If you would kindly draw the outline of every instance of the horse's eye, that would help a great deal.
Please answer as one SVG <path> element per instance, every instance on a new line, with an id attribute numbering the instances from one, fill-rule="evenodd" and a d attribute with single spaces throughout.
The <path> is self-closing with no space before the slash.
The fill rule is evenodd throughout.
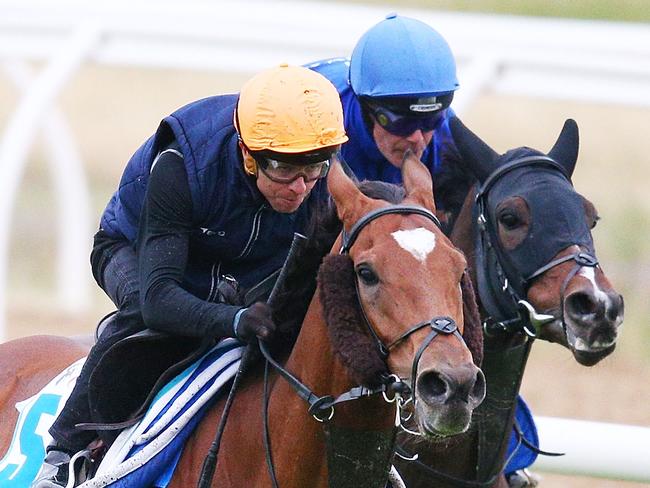
<path id="1" fill-rule="evenodd" d="M 367 264 L 360 264 L 356 269 L 356 273 L 362 282 L 367 285 L 375 285 L 379 282 L 379 278 L 372 268 Z"/>
<path id="2" fill-rule="evenodd" d="M 505 212 L 499 215 L 498 219 L 501 224 L 508 230 L 513 230 L 520 226 L 522 223 L 518 216 L 513 213 Z"/>
<path id="3" fill-rule="evenodd" d="M 590 229 L 594 229 L 595 228 L 597 224 L 600 219 L 601 218 L 597 215 L 595 216 L 594 216 L 591 222 Z"/>

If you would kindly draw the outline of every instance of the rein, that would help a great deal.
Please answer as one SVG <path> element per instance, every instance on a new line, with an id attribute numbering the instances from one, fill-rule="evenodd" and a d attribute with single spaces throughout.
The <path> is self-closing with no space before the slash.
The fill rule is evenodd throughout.
<path id="1" fill-rule="evenodd" d="M 308 405 L 308 412 L 318 421 L 322 423 L 326 431 L 328 458 L 328 469 L 330 485 L 339 488 L 359 486 L 351 470 L 357 472 L 361 463 L 357 461 L 350 466 L 352 456 L 358 455 L 361 449 L 367 457 L 381 457 L 374 465 L 377 479 L 383 480 L 388 473 L 386 466 L 394 449 L 395 428 L 391 431 L 389 440 L 374 438 L 364 446 L 356 449 L 353 454 L 336 456 L 337 450 L 349 447 L 351 436 L 343 429 L 334 428 L 330 423 L 335 413 L 334 407 L 338 404 L 377 394 L 382 393 L 386 402 L 396 404 L 396 416 L 395 427 L 401 425 L 401 407 L 408 402 L 403 400 L 402 395 L 414 395 L 410 387 L 399 378 L 393 375 L 384 375 L 379 386 L 373 389 L 362 386 L 357 386 L 336 397 L 330 395 L 318 396 L 295 376 L 273 359 L 266 345 L 259 340 L 260 349 L 266 360 L 264 383 L 264 440 L 268 470 L 274 488 L 278 488 L 278 482 L 273 463 L 268 425 L 268 366 L 271 365 L 278 373 Z M 359 295 L 357 282 L 357 299 L 367 328 L 384 360 L 392 349 L 413 333 L 426 327 L 431 327 L 431 331 L 420 346 L 414 358 L 412 369 L 411 383 L 415 381 L 419 361 L 426 347 L 440 334 L 454 334 L 464 343 L 463 339 L 453 319 L 446 317 L 436 317 L 415 325 L 386 346 L 380 338 L 368 319 Z M 440 222 L 433 213 L 421 207 L 404 205 L 391 205 L 370 212 L 359 219 L 348 233 L 343 230 L 340 254 L 348 254 L 360 233 L 369 223 L 382 216 L 390 214 L 416 214 L 425 216 L 440 227 Z M 364 478 L 364 486 L 369 486 L 374 479 L 366 470 L 359 473 Z M 332 466 L 333 459 L 338 461 L 341 467 Z M 379 442 L 382 448 L 374 447 Z M 392 399 L 386 394 L 393 394 Z"/>

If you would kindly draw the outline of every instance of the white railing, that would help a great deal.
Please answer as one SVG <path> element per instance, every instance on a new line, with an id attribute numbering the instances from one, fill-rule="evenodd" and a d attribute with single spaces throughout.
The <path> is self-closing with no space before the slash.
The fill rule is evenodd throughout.
<path id="1" fill-rule="evenodd" d="M 348 54 L 361 34 L 386 14 L 385 7 L 294 1 L 228 1 L 196 0 L 179 3 L 175 0 L 145 0 L 98 2 L 75 0 L 0 0 L 0 61 L 15 82 L 17 71 L 26 72 L 25 61 L 45 62 L 45 67 L 27 83 L 24 75 L 16 82 L 24 89 L 0 140 L 0 259 L 0 340 L 4 333 L 9 243 L 14 201 L 36 131 L 45 128 L 51 142 L 49 152 L 60 207 L 58 292 L 60 305 L 69 310 L 79 309 L 87 301 L 89 229 L 89 206 L 82 165 L 64 118 L 56 109 L 57 95 L 84 61 L 112 65 L 254 72 L 282 61 L 301 64 L 323 58 Z M 462 14 L 404 9 L 400 12 L 420 19 L 436 27 L 449 41 L 458 59 L 461 88 L 453 104 L 459 114 L 484 90 L 527 95 L 650 106 L 650 27 L 643 25 Z"/>
<path id="2" fill-rule="evenodd" d="M 91 236 L 90 205 L 83 169 L 74 138 L 57 106 L 57 96 L 82 63 L 251 73 L 283 61 L 299 65 L 327 57 L 348 55 L 362 33 L 388 13 L 384 7 L 298 1 L 116 0 L 109 2 L 82 0 L 0 0 L 0 71 L 20 88 L 20 99 L 10 115 L 0 141 L 0 342 L 4 335 L 9 245 L 14 204 L 32 143 L 39 129 L 45 132 L 52 178 L 57 196 L 59 221 L 58 286 L 60 306 L 73 310 L 86 303 L 88 277 L 87 262 Z M 400 9 L 400 13 L 418 18 L 435 27 L 446 37 L 457 57 L 461 86 L 453 105 L 460 114 L 484 91 L 590 102 L 650 107 L 650 29 L 649 25 L 511 17 Z M 539 458 L 539 469 L 650 482 L 647 466 L 649 440 L 648 429 L 551 419 L 539 419 L 542 448 L 569 452 L 564 459 Z M 27 66 L 29 62 L 38 61 L 42 70 L 33 73 Z M 630 446 L 633 438 L 640 448 Z"/>
<path id="3" fill-rule="evenodd" d="M 646 427 L 536 416 L 535 420 L 538 430 L 541 448 L 547 451 L 566 453 L 559 457 L 538 456 L 533 469 L 559 474 L 605 478 L 645 483 L 650 482 L 650 428 Z"/>

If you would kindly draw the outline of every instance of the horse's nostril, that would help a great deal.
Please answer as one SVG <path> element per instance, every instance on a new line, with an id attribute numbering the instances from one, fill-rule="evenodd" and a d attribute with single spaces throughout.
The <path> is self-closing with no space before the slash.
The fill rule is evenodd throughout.
<path id="1" fill-rule="evenodd" d="M 448 390 L 448 384 L 438 372 L 434 371 L 431 371 L 421 374 L 418 380 L 418 391 L 421 396 L 431 400 L 441 397 L 445 397 Z"/>
<path id="2" fill-rule="evenodd" d="M 484 399 L 486 392 L 486 386 L 485 377 L 482 371 L 479 369 L 477 373 L 476 379 L 472 388 L 470 396 L 470 400 L 480 403 Z"/>
<path id="3" fill-rule="evenodd" d="M 624 301 L 622 295 L 618 294 L 613 297 L 612 302 L 613 305 L 608 308 L 607 313 L 607 317 L 610 321 L 614 322 L 621 317 L 622 319 L 624 312 Z"/>
<path id="4" fill-rule="evenodd" d="M 567 312 L 571 315 L 575 317 L 583 316 L 597 313 L 602 306 L 592 295 L 582 292 L 577 292 L 567 296 L 565 305 Z"/>

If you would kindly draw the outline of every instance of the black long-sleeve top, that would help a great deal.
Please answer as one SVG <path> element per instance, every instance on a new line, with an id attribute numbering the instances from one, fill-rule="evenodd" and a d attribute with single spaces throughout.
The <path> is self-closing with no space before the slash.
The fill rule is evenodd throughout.
<path id="1" fill-rule="evenodd" d="M 194 229 L 192 221 L 192 203 L 187 174 L 181 153 L 174 150 L 165 150 L 157 159 L 151 172 L 141 218 L 136 246 L 138 258 L 140 282 L 140 297 L 143 317 L 147 327 L 175 334 L 199 337 L 232 336 L 232 325 L 235 315 L 242 307 L 205 301 L 184 290 L 181 286 L 188 258 L 190 236 Z"/>

